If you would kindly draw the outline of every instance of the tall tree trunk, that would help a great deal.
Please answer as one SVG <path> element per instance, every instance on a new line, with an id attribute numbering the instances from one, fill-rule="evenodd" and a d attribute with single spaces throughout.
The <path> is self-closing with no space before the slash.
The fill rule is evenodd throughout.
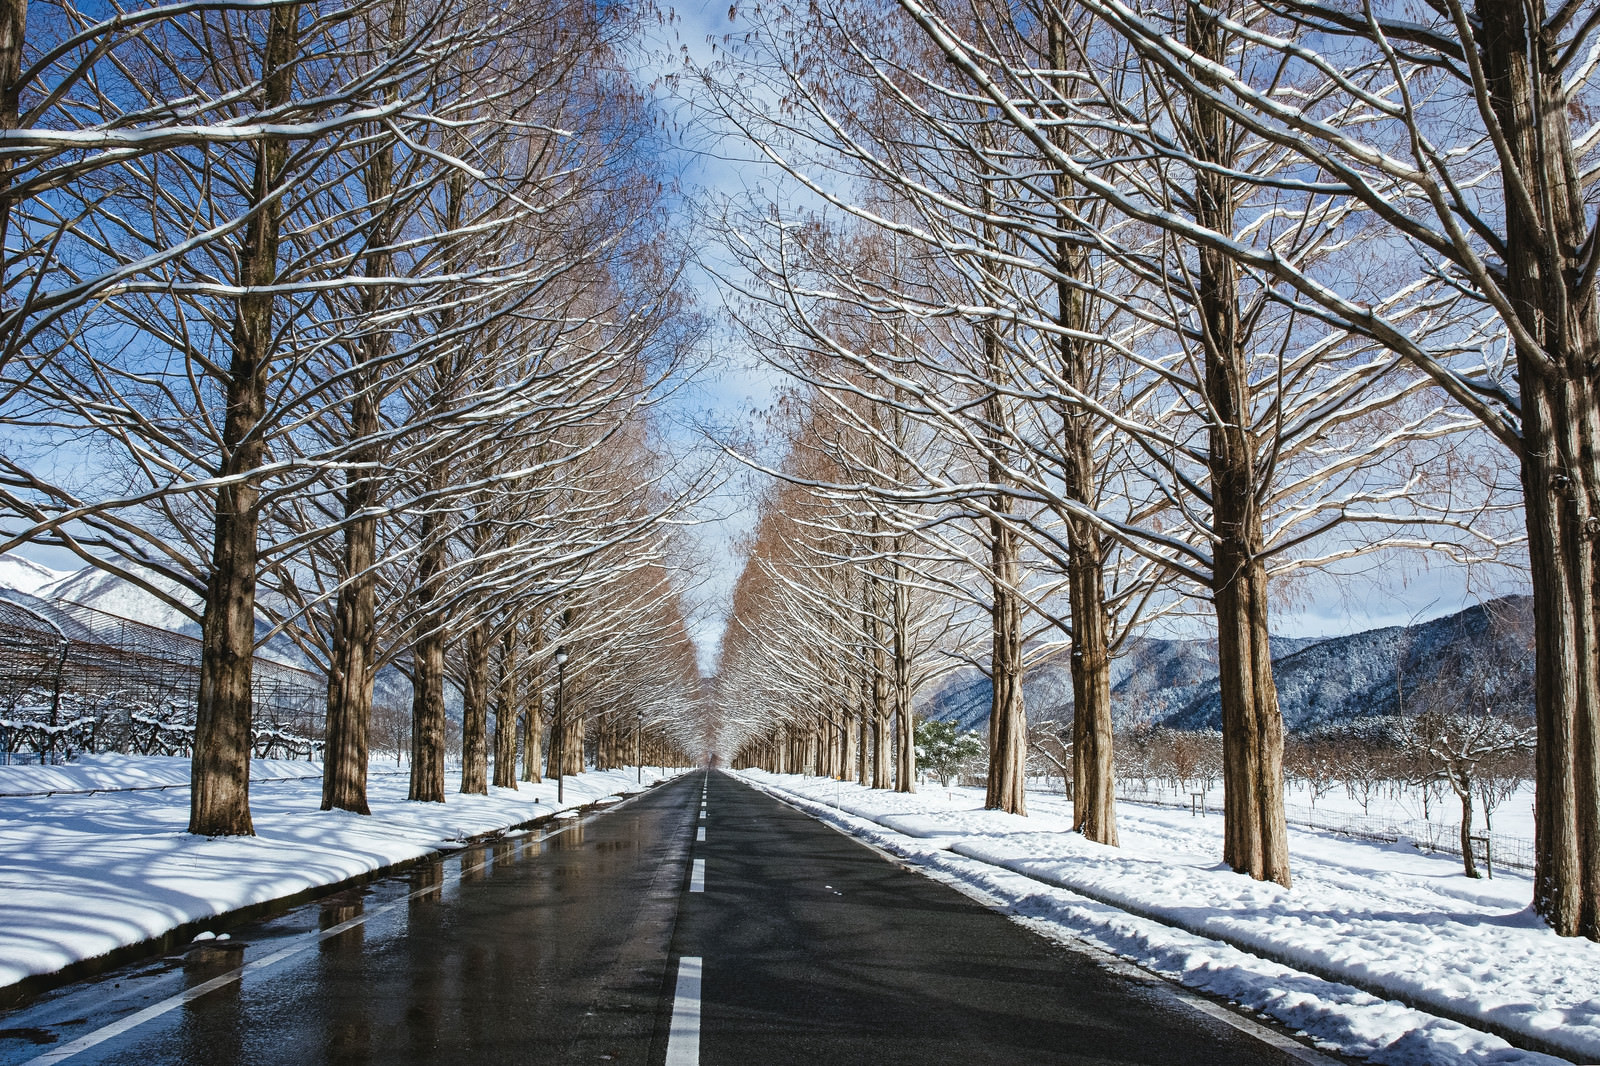
<path id="1" fill-rule="evenodd" d="M 429 444 L 438 446 L 429 458 L 424 487 L 428 500 L 419 519 L 417 573 L 414 591 L 416 624 L 423 632 L 413 640 L 413 748 L 409 798 L 416 801 L 445 802 L 446 719 L 444 701 L 444 656 L 448 618 L 441 606 L 441 585 L 448 567 L 448 519 L 434 508 L 450 483 L 449 452 L 444 431 L 437 431 Z M 434 370 L 433 392 L 428 406 L 435 415 L 449 411 L 466 356 L 459 354 L 442 361 Z M 443 214 L 448 232 L 457 232 L 465 216 L 467 191 L 465 175 L 455 169 L 446 183 Z M 455 310 L 448 308 L 439 315 L 439 332 L 448 335 L 455 326 Z M 446 260 L 452 270 L 458 267 L 458 248 L 453 244 L 446 249 Z"/>
<path id="2" fill-rule="evenodd" d="M 1104 587 L 1105 550 L 1099 530 L 1090 522 L 1068 515 L 1064 523 L 1069 547 L 1068 578 L 1072 633 L 1071 671 L 1074 697 L 1072 768 L 1075 828 L 1087 838 L 1108 845 L 1117 845 L 1108 619 Z M 1086 396 L 1096 388 L 1092 346 L 1083 340 L 1091 326 L 1084 287 L 1092 281 L 1089 254 L 1082 246 L 1063 235 L 1056 244 L 1057 320 L 1063 331 L 1058 343 L 1061 376 L 1068 388 Z M 1096 424 L 1088 411 L 1070 404 L 1060 411 L 1063 497 L 1092 509 L 1099 504 L 1094 448 Z M 1066 174 L 1056 174 L 1057 223 L 1064 235 L 1074 231 L 1073 212 L 1081 207 L 1076 185 Z M 1074 59 L 1064 23 L 1053 17 L 1048 26 L 1051 66 L 1058 71 L 1071 70 Z M 1064 131 L 1053 134 L 1068 148 Z"/>
<path id="3" fill-rule="evenodd" d="M 565 725 L 562 745 L 564 772 L 569 775 L 577 775 L 584 772 L 586 765 L 586 748 L 588 725 L 583 709 L 580 687 L 569 681 L 565 695 L 566 704 L 564 713 Z"/>
<path id="4" fill-rule="evenodd" d="M 542 744 L 544 728 L 543 699 L 544 684 L 542 668 L 536 668 L 529 683 L 529 697 L 522 717 L 523 729 L 523 781 L 538 783 L 542 781 L 541 768 L 543 764 Z M 536 647 L 531 650 L 536 656 L 539 651 Z"/>
<path id="5" fill-rule="evenodd" d="M 881 694 L 885 700 L 885 706 L 874 708 L 872 727 L 872 787 L 878 789 L 892 789 L 890 724 L 892 719 L 887 703 L 887 686 L 874 680 L 875 697 Z"/>
<path id="6" fill-rule="evenodd" d="M 376 554 L 376 519 L 369 517 L 353 519 L 346 528 L 342 560 L 344 581 L 335 604 L 326 708 L 326 739 L 322 801 L 322 810 L 343 809 L 362 814 L 370 813 L 367 800 L 368 749 L 375 670 L 375 576 L 372 572 Z M 359 514 L 377 497 L 372 478 L 359 478 L 347 487 L 345 505 L 346 515 Z M 372 409 L 372 429 L 376 430 L 376 412 Z"/>
<path id="7" fill-rule="evenodd" d="M 444 546 L 437 530 L 438 519 L 430 514 L 424 514 L 420 533 L 425 545 L 419 561 L 416 595 L 418 617 L 431 627 L 414 641 L 412 648 L 413 718 L 409 800 L 430 802 L 445 802 L 445 776 L 444 634 L 433 617 L 433 604 L 438 599 L 436 585 L 444 568 Z"/>
<path id="8" fill-rule="evenodd" d="M 413 703 L 412 752 L 408 798 L 415 801 L 445 802 L 445 708 L 443 695 L 444 657 L 443 636 L 430 633 L 413 644 Z"/>
<path id="9" fill-rule="evenodd" d="M 1473 825 L 1473 809 L 1471 780 L 1459 780 L 1452 774 L 1452 785 L 1460 801 L 1462 813 L 1459 828 L 1460 845 L 1462 850 L 1464 873 L 1468 878 L 1480 878 L 1472 847 Z"/>
<path id="10" fill-rule="evenodd" d="M 1075 828 L 1087 838 L 1113 847 L 1119 843 L 1115 819 L 1115 789 L 1108 625 L 1104 599 L 1104 573 L 1100 537 L 1091 529 L 1080 529 L 1076 536 L 1069 535 L 1069 594 L 1073 623 L 1071 662 L 1074 702 L 1072 769 Z"/>
<path id="11" fill-rule="evenodd" d="M 287 156 L 287 145 L 280 138 L 263 138 L 257 150 L 251 198 L 256 210 L 246 226 L 237 269 L 244 294 L 236 298 L 231 340 L 231 360 L 225 385 L 226 409 L 218 474 L 224 484 L 217 490 L 213 547 L 202 621 L 202 656 L 192 771 L 190 833 L 206 835 L 248 835 L 254 833 L 249 807 L 249 775 L 260 487 L 257 473 L 265 448 L 263 427 L 274 336 L 273 285 L 277 277 L 282 208 L 278 189 Z M 292 97 L 292 64 L 298 49 L 298 4 L 274 9 L 269 16 L 262 68 L 264 110 L 280 107 Z"/>
<path id="12" fill-rule="evenodd" d="M 20 76 L 26 24 L 27 0 L 0 0 L 0 131 L 16 130 L 19 124 L 19 93 L 17 83 Z M 10 191 L 13 162 L 9 157 L 0 159 L 0 292 L 6 292 L 6 278 L 3 271 L 12 202 Z"/>
<path id="13" fill-rule="evenodd" d="M 367 513 L 378 502 L 380 478 L 376 470 L 382 459 L 378 390 L 389 343 L 387 330 L 372 328 L 361 339 L 355 350 L 359 364 L 354 375 L 349 438 L 356 446 L 350 458 L 359 470 L 348 478 L 343 500 L 344 524 L 340 589 L 335 603 L 327 694 L 322 808 L 369 813 L 366 793 L 370 723 L 376 663 L 376 592 L 377 518 Z M 386 205 L 394 190 L 392 149 L 380 130 L 373 131 L 379 141 L 368 157 L 363 178 L 368 205 L 382 212 L 371 243 L 378 250 L 366 257 L 366 273 L 372 277 L 388 276 L 393 258 L 388 251 L 395 223 Z M 387 302 L 380 286 L 366 286 L 359 293 L 362 317 L 374 323 Z M 404 30 L 404 3 L 395 3 L 391 11 L 389 40 L 397 42 Z"/>
<path id="14" fill-rule="evenodd" d="M 990 520 L 992 585 L 991 628 L 991 704 L 989 730 L 990 755 L 985 807 L 1026 815 L 1025 785 L 1026 721 L 1022 684 L 1022 605 L 1016 589 L 1019 568 L 1014 533 L 1003 520 Z"/>
<path id="15" fill-rule="evenodd" d="M 561 676 L 561 668 L 558 666 L 556 687 L 546 755 L 546 776 L 551 777 L 564 776 L 561 747 L 563 735 L 564 692 Z"/>
<path id="16" fill-rule="evenodd" d="M 519 716 L 517 710 L 516 687 L 516 625 L 510 625 L 501 639 L 495 701 L 493 784 L 497 787 L 517 790 L 517 748 Z"/>
<path id="17" fill-rule="evenodd" d="M 469 628 L 464 638 L 464 663 L 462 721 L 462 768 L 460 789 L 461 793 L 488 794 L 488 716 L 489 696 L 488 687 L 490 646 L 486 626 L 480 623 Z"/>
<path id="18" fill-rule="evenodd" d="M 1224 859 L 1233 869 L 1287 886 L 1291 883 L 1283 789 L 1283 729 L 1271 664 L 1263 535 L 1257 494 L 1256 443 L 1251 427 L 1250 383 L 1239 318 L 1237 268 L 1230 258 L 1216 249 L 1199 248 L 1198 302 L 1205 361 L 1205 390 L 1211 417 L 1208 458 L 1214 543 L 1213 600 L 1217 618 L 1224 752 Z M 1195 177 L 1195 214 L 1197 223 L 1220 233 L 1233 233 L 1233 184 L 1221 171 L 1233 165 L 1233 129 L 1225 115 L 1202 94 L 1192 96 L 1189 135 L 1198 158 L 1218 165 L 1218 171 L 1198 171 Z M 1186 25 L 1190 48 L 1215 62 L 1225 62 L 1224 36 L 1216 17 L 1190 5 Z"/>
<path id="19" fill-rule="evenodd" d="M 989 500 L 994 516 L 989 519 L 991 591 L 991 706 L 989 724 L 989 763 L 985 807 L 1022 815 L 1026 814 L 1025 769 L 1027 727 L 1023 691 L 1023 610 L 1019 592 L 1020 576 L 1019 548 L 1015 533 L 1005 518 L 1012 506 L 1012 496 L 1000 491 Z M 989 483 L 1004 486 L 1007 478 L 999 457 L 1005 451 L 1008 420 L 998 388 L 1005 375 L 996 328 L 986 323 L 982 329 L 985 364 L 995 388 L 985 405 L 990 437 Z"/>
<path id="20" fill-rule="evenodd" d="M 873 714 L 874 709 L 871 700 L 871 679 L 863 672 L 860 685 L 860 710 L 857 718 L 859 733 L 856 754 L 856 780 L 864 786 L 868 786 L 871 780 L 869 774 L 869 759 Z"/>
<path id="21" fill-rule="evenodd" d="M 899 561 L 894 564 L 893 609 L 893 656 L 895 697 L 894 704 L 897 728 L 896 767 L 896 791 L 904 793 L 915 792 L 916 767 L 913 711 L 910 672 L 910 590 L 903 580 Z M 902 547 L 897 537 L 896 560 L 900 557 Z"/>
<path id="22" fill-rule="evenodd" d="M 888 668 L 888 657 L 883 637 L 881 580 L 874 576 L 868 579 L 868 600 L 871 608 L 868 616 L 869 640 L 871 650 L 873 739 L 872 762 L 872 787 L 876 789 L 892 789 L 891 750 L 889 728 L 893 711 L 890 702 L 890 682 Z"/>
<path id="23" fill-rule="evenodd" d="M 869 671 L 863 666 L 869 662 L 866 643 L 864 639 L 857 647 L 859 659 L 863 667 L 856 670 L 853 676 L 854 697 L 857 709 L 855 720 L 856 728 L 856 739 L 855 750 L 856 758 L 855 779 L 864 786 L 870 786 L 869 765 L 871 707 L 871 684 Z M 861 622 L 864 637 L 866 623 L 863 615 Z"/>
<path id="24" fill-rule="evenodd" d="M 841 720 L 839 761 L 841 778 L 848 780 L 856 779 L 857 713 L 846 704 Z M 847 692 L 845 697 L 849 698 L 852 694 Z"/>
<path id="25" fill-rule="evenodd" d="M 1537 717 L 1534 908 L 1558 933 L 1600 939 L 1600 563 L 1595 544 L 1600 535 L 1600 327 L 1589 265 L 1581 261 L 1596 238 L 1587 221 L 1554 35 L 1543 31 L 1545 4 L 1478 0 L 1479 43 L 1492 109 L 1507 146 L 1501 165 L 1506 211 L 1505 284 L 1520 323 L 1534 341 L 1517 345 L 1522 425 L 1521 467 L 1535 616 Z"/>

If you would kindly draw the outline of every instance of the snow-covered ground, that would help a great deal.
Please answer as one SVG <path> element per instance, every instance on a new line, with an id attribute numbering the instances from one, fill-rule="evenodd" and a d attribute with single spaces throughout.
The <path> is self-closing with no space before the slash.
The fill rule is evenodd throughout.
<path id="1" fill-rule="evenodd" d="M 28 797 L 15 793 L 187 785 L 188 759 L 105 755 L 64 766 L 0 766 L 0 987 L 163 934 L 185 924 L 340 881 L 428 854 L 461 840 L 602 799 L 641 790 L 635 771 L 592 772 L 565 779 L 565 803 L 557 808 L 555 782 L 492 790 L 490 796 L 449 795 L 445 804 L 407 802 L 407 775 L 376 766 L 368 784 L 372 816 L 320 811 L 320 765 L 301 761 L 255 761 L 252 766 L 251 803 L 256 837 L 204 839 L 187 834 L 188 788 Z M 661 771 L 645 769 L 645 784 L 661 779 Z"/>
<path id="2" fill-rule="evenodd" d="M 1029 794 L 1029 818 L 983 810 L 981 790 L 932 788 L 907 796 L 824 779 L 746 771 L 741 776 L 942 877 L 997 902 L 1048 934 L 1081 939 L 1208 993 L 1220 995 L 1312 1037 L 1320 1046 L 1384 1064 L 1534 1064 L 1558 1060 L 1512 1047 L 1484 1029 L 1519 1035 L 1581 1062 L 1600 1062 L 1600 944 L 1554 936 L 1531 912 L 1529 877 L 1498 872 L 1493 881 L 1465 879 L 1458 859 L 1420 854 L 1407 845 L 1377 845 L 1291 828 L 1294 887 L 1288 890 L 1239 876 L 1220 864 L 1222 818 L 1129 803 L 1118 805 L 1120 849 L 1093 844 L 1070 831 L 1070 804 L 1060 796 Z"/>

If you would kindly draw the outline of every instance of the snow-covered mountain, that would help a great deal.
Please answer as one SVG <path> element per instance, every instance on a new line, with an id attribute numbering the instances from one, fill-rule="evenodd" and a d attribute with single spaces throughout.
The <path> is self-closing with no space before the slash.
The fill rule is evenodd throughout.
<path id="1" fill-rule="evenodd" d="M 70 572 L 54 570 L 12 553 L 0 555 L 0 588 L 24 593 L 30 595 L 36 595 L 40 589 L 70 575 Z"/>
<path id="2" fill-rule="evenodd" d="M 52 604 L 91 608 L 71 613 L 73 622 L 93 631 L 113 630 L 125 619 L 197 639 L 201 637 L 201 626 L 182 610 L 149 591 L 114 574 L 90 566 L 73 572 L 52 571 L 11 554 L 0 556 L 0 587 Z M 259 656 L 295 668 L 316 670 L 290 638 L 280 634 L 269 639 L 258 650 Z M 149 583 L 169 593 L 172 598 L 200 610 L 201 598 L 188 588 L 168 578 L 151 573 Z M 271 628 L 270 622 L 257 618 L 257 633 L 264 636 Z"/>
<path id="3" fill-rule="evenodd" d="M 1485 694 L 1501 707 L 1532 710 L 1531 600 L 1513 595 L 1414 626 L 1384 628 L 1331 638 L 1272 638 L 1275 678 L 1287 730 L 1303 733 L 1352 718 L 1392 713 L 1397 709 L 1400 679 L 1409 687 L 1460 663 L 1483 664 L 1493 691 Z M 1184 729 L 1220 729 L 1216 647 L 1213 640 L 1171 640 L 1144 638 L 1134 640 L 1112 666 L 1114 716 L 1119 728 L 1149 723 Z M 962 729 L 986 730 L 990 695 L 989 679 L 973 669 L 955 674 L 918 703 L 921 714 L 958 723 Z M 1063 652 L 1035 664 L 1024 676 L 1024 694 L 1030 721 L 1071 716 L 1072 693 L 1068 655 Z"/>
<path id="4" fill-rule="evenodd" d="M 103 618 L 90 612 L 72 612 L 70 619 L 58 619 L 61 625 L 81 627 L 83 639 L 94 639 L 89 631 L 117 626 L 117 619 L 127 619 L 197 639 L 202 635 L 199 624 L 152 593 L 105 571 L 89 567 L 73 572 L 53 571 L 12 554 L 0 556 L 0 595 L 8 591 L 25 606 L 76 604 L 112 616 Z M 262 658 L 320 675 L 321 671 L 288 636 L 279 633 L 258 646 L 257 654 Z M 410 681 L 402 671 L 392 665 L 381 668 L 375 680 L 375 701 L 397 707 L 409 707 L 412 696 Z M 166 578 L 152 576 L 152 584 L 171 591 L 175 599 L 200 606 L 200 597 Z M 461 695 L 457 685 L 446 682 L 446 710 L 451 717 L 460 718 Z M 257 618 L 258 640 L 272 629 L 270 622 Z"/>
<path id="5" fill-rule="evenodd" d="M 90 567 L 65 575 L 35 591 L 34 595 L 46 600 L 72 603 L 121 618 L 198 638 L 201 628 L 183 612 L 145 589 L 110 573 Z M 192 604 L 197 612 L 201 601 L 192 591 L 165 577 L 151 574 L 148 582 L 181 602 Z"/>

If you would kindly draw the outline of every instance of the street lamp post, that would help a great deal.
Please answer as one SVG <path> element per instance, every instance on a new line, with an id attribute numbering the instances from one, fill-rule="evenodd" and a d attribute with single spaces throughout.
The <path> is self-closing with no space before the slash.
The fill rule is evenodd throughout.
<path id="1" fill-rule="evenodd" d="M 564 667 L 568 659 L 568 653 L 563 645 L 556 649 L 554 659 L 557 669 L 556 717 L 557 749 L 557 764 L 558 804 L 564 803 L 564 778 L 565 750 L 567 741 L 564 700 Z"/>

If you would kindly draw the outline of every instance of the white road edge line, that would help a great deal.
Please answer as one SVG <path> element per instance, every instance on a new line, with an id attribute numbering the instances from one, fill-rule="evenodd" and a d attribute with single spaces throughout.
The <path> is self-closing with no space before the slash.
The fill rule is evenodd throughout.
<path id="1" fill-rule="evenodd" d="M 443 884 L 418 889 L 399 899 L 377 907 L 362 915 L 313 934 L 306 934 L 304 939 L 167 998 L 24 1062 L 19 1066 L 53 1066 L 148 1022 L 152 1021 L 212 992 L 242 980 L 245 974 L 269 967 L 406 904 L 421 896 L 443 892 Z M 571 820 L 571 824 L 540 836 L 540 842 L 567 832 L 596 816 L 592 813 L 588 818 Z M 492 862 L 491 856 L 460 872 L 456 878 L 482 870 Z"/>
<path id="2" fill-rule="evenodd" d="M 665 1062 L 665 1066 L 700 1066 L 700 1042 L 702 979 L 702 957 L 680 957 Z"/>
<path id="3" fill-rule="evenodd" d="M 693 859 L 691 882 L 689 892 L 704 892 L 705 878 L 705 868 L 706 860 L 702 859 Z"/>
<path id="4" fill-rule="evenodd" d="M 1173 986 L 1168 982 L 1167 991 L 1192 1009 L 1204 1014 L 1280 1051 L 1290 1057 L 1309 1066 L 1338 1066 L 1337 1060 L 1322 1054 L 1281 1033 L 1179 986 Z M 1142 977 L 1145 971 L 1136 970 Z"/>

